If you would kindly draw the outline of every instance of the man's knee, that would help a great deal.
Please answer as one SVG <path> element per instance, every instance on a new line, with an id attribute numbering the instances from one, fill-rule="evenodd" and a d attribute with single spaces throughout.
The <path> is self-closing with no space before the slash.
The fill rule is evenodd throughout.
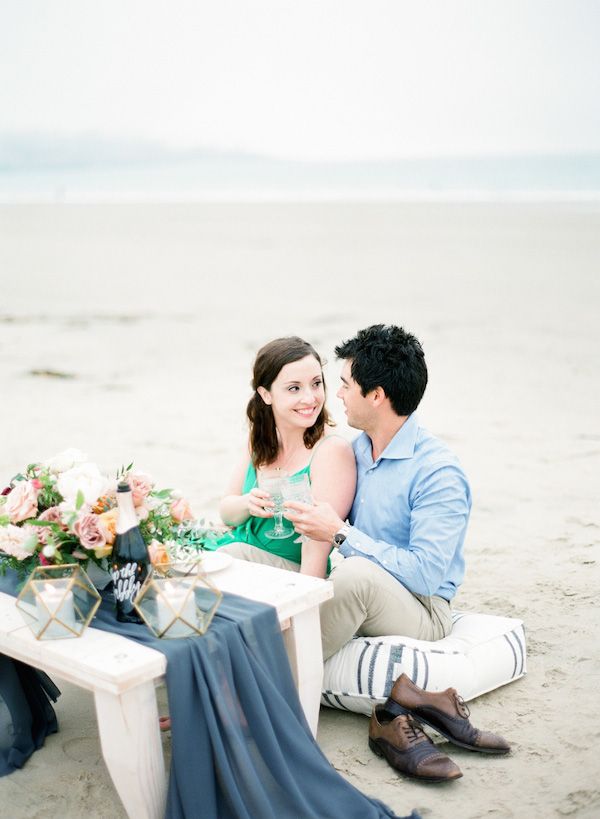
<path id="1" fill-rule="evenodd" d="M 356 556 L 347 558 L 335 568 L 330 577 L 333 583 L 335 596 L 355 595 L 362 598 L 373 588 L 377 586 L 377 579 L 378 567 L 366 558 Z"/>

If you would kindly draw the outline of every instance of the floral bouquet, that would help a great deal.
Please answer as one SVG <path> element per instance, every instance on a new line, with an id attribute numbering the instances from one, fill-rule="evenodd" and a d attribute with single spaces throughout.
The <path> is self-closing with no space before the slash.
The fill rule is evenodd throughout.
<path id="1" fill-rule="evenodd" d="M 16 475 L 0 495 L 0 573 L 11 567 L 23 578 L 39 565 L 46 566 L 77 562 L 84 568 L 91 562 L 106 570 L 116 536 L 117 513 L 116 492 L 118 481 L 125 479 L 129 482 L 142 536 L 147 545 L 152 562 L 159 563 L 170 560 L 172 554 L 182 549 L 198 551 L 206 539 L 219 535 L 219 527 L 204 525 L 204 521 L 194 522 L 190 506 L 180 492 L 170 489 L 157 489 L 151 477 L 145 473 L 133 471 L 133 464 L 121 468 L 114 479 L 110 479 L 79 450 L 70 449 L 44 462 L 30 464 L 24 472 Z"/>

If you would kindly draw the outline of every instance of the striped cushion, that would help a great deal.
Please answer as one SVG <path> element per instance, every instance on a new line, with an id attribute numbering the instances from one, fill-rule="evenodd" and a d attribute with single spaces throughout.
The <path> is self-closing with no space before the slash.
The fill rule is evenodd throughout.
<path id="1" fill-rule="evenodd" d="M 370 715 L 373 705 L 385 701 L 395 680 L 404 672 L 419 686 L 429 691 L 439 691 L 451 687 L 455 687 L 466 701 L 522 677 L 526 672 L 526 644 L 524 626 L 520 620 L 498 616 L 464 612 L 454 612 L 452 633 L 441 641 L 431 642 L 398 636 L 370 637 L 356 637 L 325 662 L 321 703 L 328 706 Z"/>

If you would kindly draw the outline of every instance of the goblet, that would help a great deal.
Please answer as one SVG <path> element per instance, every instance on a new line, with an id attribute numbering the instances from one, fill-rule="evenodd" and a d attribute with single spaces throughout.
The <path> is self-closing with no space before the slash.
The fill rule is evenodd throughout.
<path id="1" fill-rule="evenodd" d="M 282 488 L 284 500 L 296 501 L 308 504 L 313 504 L 310 481 L 309 477 L 307 473 L 303 473 L 290 476 L 284 480 Z M 297 543 L 304 543 L 308 538 L 301 533 L 295 541 Z"/>
<path id="2" fill-rule="evenodd" d="M 283 523 L 283 485 L 288 476 L 281 469 L 276 471 L 266 472 L 260 474 L 258 479 L 259 487 L 270 494 L 274 509 L 274 526 L 264 532 L 265 536 L 271 539 L 281 539 L 286 538 L 294 533 L 293 528 L 286 527 Z"/>

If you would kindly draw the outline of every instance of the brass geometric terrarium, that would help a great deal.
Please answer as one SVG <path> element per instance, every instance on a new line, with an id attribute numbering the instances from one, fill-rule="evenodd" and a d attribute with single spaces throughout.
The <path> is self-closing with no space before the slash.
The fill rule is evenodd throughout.
<path id="1" fill-rule="evenodd" d="M 79 637 L 88 626 L 101 602 L 100 596 L 79 564 L 64 564 L 52 566 L 40 566 L 35 568 L 17 598 L 16 605 L 25 621 L 37 639 L 41 640 Z"/>
<path id="2" fill-rule="evenodd" d="M 155 636 L 162 638 L 180 638 L 204 634 L 208 628 L 222 597 L 222 593 L 198 569 L 196 563 L 188 570 L 181 568 L 181 563 L 164 563 L 152 568 L 134 602 L 134 606 Z"/>

